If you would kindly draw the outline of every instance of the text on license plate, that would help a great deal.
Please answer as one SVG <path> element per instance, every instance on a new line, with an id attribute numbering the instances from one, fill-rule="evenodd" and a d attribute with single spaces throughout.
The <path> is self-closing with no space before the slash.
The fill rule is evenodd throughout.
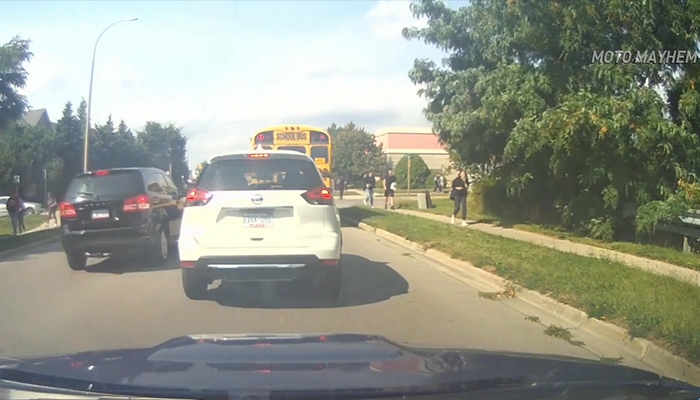
<path id="1" fill-rule="evenodd" d="M 92 213 L 92 219 L 106 219 L 110 217 L 109 211 L 107 210 L 93 210 Z"/>
<path id="2" fill-rule="evenodd" d="M 244 214 L 243 221 L 244 227 L 257 228 L 262 228 L 271 227 L 273 223 L 272 217 L 270 214 L 260 213 L 256 213 L 254 214 Z"/>

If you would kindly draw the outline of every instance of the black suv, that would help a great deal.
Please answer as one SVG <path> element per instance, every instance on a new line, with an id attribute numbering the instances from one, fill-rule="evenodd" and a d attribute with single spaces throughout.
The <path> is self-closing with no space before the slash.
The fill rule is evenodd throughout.
<path id="1" fill-rule="evenodd" d="M 135 250 L 145 252 L 152 263 L 161 264 L 168 258 L 170 245 L 174 244 L 179 234 L 183 206 L 180 193 L 171 179 L 162 170 L 154 168 L 118 168 L 81 173 L 75 176 L 68 186 L 64 200 L 59 207 L 62 227 L 61 232 L 62 243 L 70 268 L 74 270 L 86 269 L 87 257 L 131 253 Z"/>

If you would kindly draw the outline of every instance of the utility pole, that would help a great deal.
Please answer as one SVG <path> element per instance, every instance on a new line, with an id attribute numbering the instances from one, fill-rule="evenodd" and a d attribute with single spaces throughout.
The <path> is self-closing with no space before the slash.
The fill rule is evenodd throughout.
<path id="1" fill-rule="evenodd" d="M 407 180 L 407 194 L 411 195 L 410 194 L 411 184 L 411 155 L 409 154 L 407 154 Z"/>

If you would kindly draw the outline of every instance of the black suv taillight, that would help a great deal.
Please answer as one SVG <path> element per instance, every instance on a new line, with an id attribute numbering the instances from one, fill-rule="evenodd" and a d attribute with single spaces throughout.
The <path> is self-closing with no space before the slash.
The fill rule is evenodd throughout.
<path id="1" fill-rule="evenodd" d="M 128 213 L 135 212 L 139 212 L 146 211 L 151 209 L 151 202 L 150 198 L 146 195 L 140 195 L 134 197 L 128 198 L 124 200 L 123 207 L 123 212 Z"/>
<path id="2" fill-rule="evenodd" d="M 77 217 L 77 213 L 75 208 L 71 203 L 65 202 L 61 202 L 59 206 L 60 210 L 60 216 L 63 218 L 72 219 Z"/>
<path id="3" fill-rule="evenodd" d="M 301 195 L 309 204 L 318 205 L 333 205 L 333 198 L 332 194 L 331 189 L 325 186 L 314 188 L 307 191 Z"/>

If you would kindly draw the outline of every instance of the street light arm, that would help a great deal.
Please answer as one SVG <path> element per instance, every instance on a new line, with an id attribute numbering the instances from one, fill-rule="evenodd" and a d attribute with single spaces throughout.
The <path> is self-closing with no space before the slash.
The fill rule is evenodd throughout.
<path id="1" fill-rule="evenodd" d="M 115 25 L 119 24 L 119 23 L 136 21 L 138 19 L 136 18 L 132 18 L 130 19 L 126 19 L 114 22 L 105 28 L 98 37 L 95 43 L 93 53 L 93 65 L 94 63 L 95 57 L 98 44 L 101 38 L 107 30 L 108 30 Z"/>
<path id="2" fill-rule="evenodd" d="M 94 45 L 91 69 L 89 89 L 88 97 L 87 110 L 86 123 L 84 136 L 83 167 L 83 171 L 87 173 L 88 167 L 88 156 L 89 136 L 89 132 L 91 121 L 91 106 L 94 71 L 97 47 L 101 38 L 105 32 L 115 25 L 119 24 L 119 23 L 136 21 L 138 18 L 133 18 L 129 19 L 126 19 L 114 22 L 105 28 L 98 37 Z"/>

